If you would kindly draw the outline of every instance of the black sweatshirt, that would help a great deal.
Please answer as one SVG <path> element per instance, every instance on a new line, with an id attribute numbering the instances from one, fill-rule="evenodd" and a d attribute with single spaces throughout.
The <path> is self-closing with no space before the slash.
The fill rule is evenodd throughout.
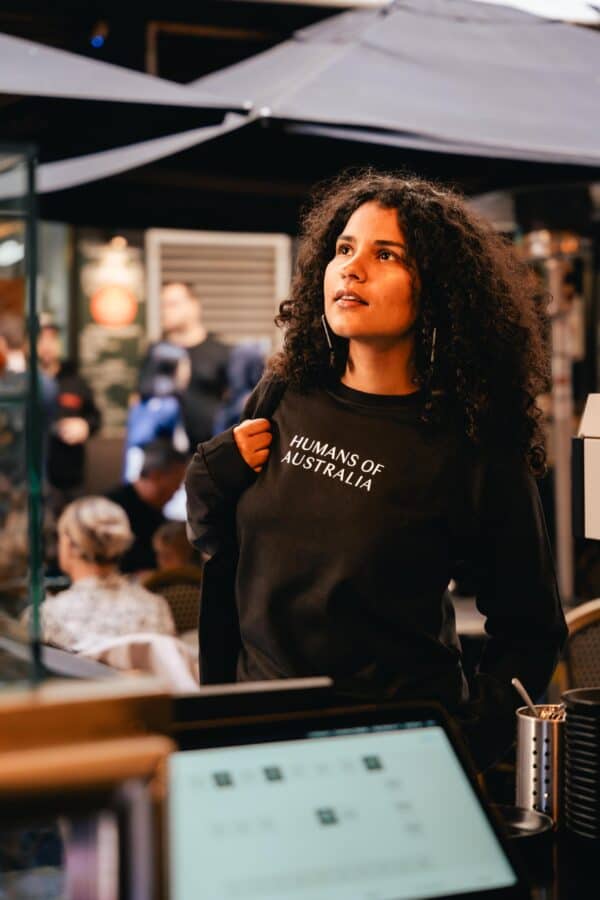
<path id="1" fill-rule="evenodd" d="M 464 708 L 466 720 L 495 717 L 507 728 L 518 699 L 509 681 L 516 674 L 535 697 L 545 689 L 566 634 L 537 488 L 521 460 L 502 457 L 480 460 L 451 422 L 432 427 L 420 422 L 422 396 L 380 397 L 339 387 L 300 395 L 287 389 L 273 417 L 273 441 L 269 461 L 256 479 L 241 458 L 229 432 L 203 445 L 191 464 L 187 482 L 191 533 L 200 547 L 212 553 L 220 539 L 210 523 L 227 521 L 222 512 L 206 512 L 207 490 L 196 477 L 201 471 L 213 481 L 224 507 L 235 508 L 239 553 L 235 589 L 243 647 L 238 662 L 238 679 L 245 680 L 328 674 L 340 685 L 402 698 L 438 699 L 450 709 Z M 478 607 L 486 616 L 489 636 L 477 683 L 468 688 L 463 676 L 452 608 L 446 589 L 450 579 L 466 570 L 476 579 Z M 205 497 L 196 507 L 195 492 L 199 486 Z"/>

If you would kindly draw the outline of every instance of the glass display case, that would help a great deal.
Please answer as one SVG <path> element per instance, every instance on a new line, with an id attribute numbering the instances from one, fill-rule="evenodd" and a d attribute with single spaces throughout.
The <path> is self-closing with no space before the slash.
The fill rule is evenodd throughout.
<path id="1" fill-rule="evenodd" d="M 40 676 L 39 609 L 43 588 L 42 553 L 42 445 L 45 410 L 50 402 L 49 388 L 38 371 L 36 360 L 36 227 L 35 204 L 35 149 L 28 146 L 13 147 L 0 144 L 0 686 L 20 681 L 36 680 Z"/>

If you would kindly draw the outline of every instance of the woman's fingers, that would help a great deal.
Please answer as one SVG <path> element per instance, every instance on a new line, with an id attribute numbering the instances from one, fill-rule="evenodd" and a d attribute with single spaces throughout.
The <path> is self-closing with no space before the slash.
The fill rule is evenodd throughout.
<path id="1" fill-rule="evenodd" d="M 245 440 L 263 434 L 270 433 L 271 427 L 269 420 L 264 418 L 245 420 L 234 428 L 233 432 L 236 442 L 239 440 Z"/>
<path id="2" fill-rule="evenodd" d="M 257 466 L 262 466 L 267 461 L 270 451 L 267 447 L 262 449 L 251 449 L 246 451 L 246 456 L 243 452 L 242 454 L 247 463 L 253 468 Z"/>
<path id="3" fill-rule="evenodd" d="M 247 439 L 247 443 L 250 448 L 255 451 L 266 449 L 269 447 L 272 441 L 272 434 L 269 432 L 265 432 L 260 434 L 252 436 Z"/>
<path id="4" fill-rule="evenodd" d="M 269 449 L 264 449 L 251 452 L 246 455 L 242 454 L 245 460 L 256 472 L 260 472 L 264 464 L 268 459 L 269 453 Z"/>
<path id="5" fill-rule="evenodd" d="M 243 459 L 254 471 L 259 472 L 268 458 L 270 445 L 272 441 L 271 426 L 269 420 L 262 418 L 258 419 L 246 420 L 233 429 L 234 440 Z"/>
<path id="6" fill-rule="evenodd" d="M 254 419 L 245 420 L 233 430 L 235 431 L 241 430 L 249 436 L 251 436 L 262 432 L 269 431 L 271 427 L 268 419 L 264 418 L 260 418 Z"/>

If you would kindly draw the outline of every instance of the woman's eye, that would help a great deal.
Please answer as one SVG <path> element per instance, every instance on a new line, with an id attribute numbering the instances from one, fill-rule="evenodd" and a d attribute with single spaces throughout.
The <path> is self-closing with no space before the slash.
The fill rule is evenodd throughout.
<path id="1" fill-rule="evenodd" d="M 395 254 L 388 250 L 380 250 L 379 253 L 379 258 L 385 260 L 392 259 L 396 259 L 398 258 Z"/>
<path id="2" fill-rule="evenodd" d="M 342 244 L 337 246 L 337 254 L 340 255 L 348 255 L 351 251 L 351 247 L 346 244 Z"/>

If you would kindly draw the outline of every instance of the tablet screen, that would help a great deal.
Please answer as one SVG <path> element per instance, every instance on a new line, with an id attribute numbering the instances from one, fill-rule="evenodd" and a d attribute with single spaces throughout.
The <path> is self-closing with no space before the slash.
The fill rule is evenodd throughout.
<path id="1" fill-rule="evenodd" d="M 419 900 L 515 886 L 518 879 L 443 728 L 434 721 L 364 726 L 308 732 L 305 737 L 175 753 L 169 760 L 170 876 L 171 900 L 345 900 Z"/>

